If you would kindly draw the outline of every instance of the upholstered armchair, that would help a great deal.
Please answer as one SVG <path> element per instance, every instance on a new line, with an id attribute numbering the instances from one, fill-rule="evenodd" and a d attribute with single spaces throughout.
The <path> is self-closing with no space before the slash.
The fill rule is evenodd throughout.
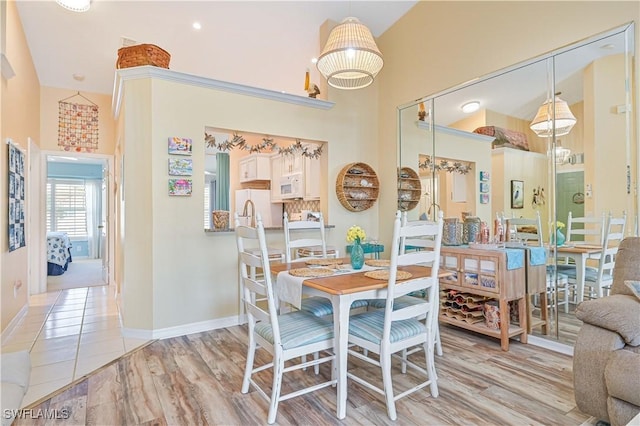
<path id="1" fill-rule="evenodd" d="M 621 242 L 614 269 L 611 295 L 579 304 L 575 314 L 583 323 L 578 335 L 574 351 L 573 369 L 574 377 L 574 389 L 577 407 L 583 412 L 610 423 L 614 426 L 627 424 L 640 413 L 640 300 L 626 284 L 625 280 L 640 281 L 640 237 L 628 237 Z"/>

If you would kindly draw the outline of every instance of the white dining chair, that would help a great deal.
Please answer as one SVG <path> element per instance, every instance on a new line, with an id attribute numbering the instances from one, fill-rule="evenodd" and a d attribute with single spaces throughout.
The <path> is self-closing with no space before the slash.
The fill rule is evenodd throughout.
<path id="1" fill-rule="evenodd" d="M 543 245 L 542 228 L 540 214 L 537 210 L 535 218 L 506 218 L 506 235 L 517 238 L 520 241 L 527 243 L 532 243 L 541 246 Z"/>
<path id="2" fill-rule="evenodd" d="M 624 212 L 622 217 L 614 218 L 610 213 L 605 222 L 605 229 L 601 252 L 591 257 L 598 260 L 598 267 L 586 266 L 584 273 L 584 286 L 590 288 L 589 296 L 594 297 L 603 297 L 613 281 L 613 269 L 615 265 L 615 259 L 620 242 L 624 239 L 624 231 L 626 224 L 626 215 Z M 558 271 L 568 276 L 570 283 L 575 285 L 577 277 L 576 265 L 572 265 L 558 264 Z"/>
<path id="3" fill-rule="evenodd" d="M 349 355 L 380 367 L 382 371 L 383 388 L 378 387 L 351 369 L 347 375 L 350 379 L 367 388 L 384 395 L 389 419 L 397 420 L 395 401 L 428 386 L 432 397 L 438 397 L 437 377 L 434 357 L 435 333 L 439 305 L 438 294 L 439 284 L 438 277 L 443 221 L 412 223 L 401 226 L 401 214 L 398 210 L 395 218 L 388 280 L 386 290 L 385 309 L 369 311 L 351 316 L 349 323 L 349 343 L 356 346 L 349 349 Z M 395 395 L 392 377 L 392 356 L 399 352 L 403 353 L 407 349 L 409 355 L 421 350 L 425 353 L 426 369 L 408 358 L 399 356 L 403 372 L 409 366 L 427 379 L 422 382 Z M 434 237 L 434 250 L 425 250 L 399 254 L 402 238 Z M 431 276 L 423 278 L 398 281 L 399 265 L 431 265 Z M 427 299 L 416 298 L 415 303 L 402 308 L 398 307 L 395 302 L 401 297 L 416 291 L 426 291 Z M 369 357 L 369 353 L 378 354 L 376 358 Z"/>
<path id="4" fill-rule="evenodd" d="M 601 244 L 604 237 L 605 223 L 605 215 L 603 212 L 601 216 L 596 216 L 574 217 L 571 211 L 568 214 L 566 233 L 566 243 L 581 241 L 591 242 L 595 244 Z"/>
<path id="5" fill-rule="evenodd" d="M 321 212 L 318 213 L 319 221 L 306 220 L 296 221 L 290 221 L 285 211 L 283 220 L 285 243 L 285 260 L 287 263 L 296 262 L 320 258 L 338 258 L 339 252 L 335 247 L 327 246 L 325 236 L 324 219 Z M 333 314 L 333 307 L 331 301 L 327 298 L 316 296 L 303 298 L 300 309 L 317 316 L 324 316 Z M 309 237 L 294 239 L 291 231 L 308 231 L 317 232 L 318 235 L 314 238 Z M 367 302 L 363 300 L 354 302 L 353 308 L 361 308 L 367 306 Z"/>
<path id="6" fill-rule="evenodd" d="M 411 238 L 407 237 L 402 237 L 400 243 L 399 254 L 405 254 L 409 248 L 412 250 L 433 250 L 436 243 L 434 234 L 430 236 L 423 236 Z M 404 296 L 398 297 L 394 302 L 394 308 L 399 309 L 409 306 L 418 302 L 416 298 L 424 299 L 426 296 L 426 291 L 420 291 Z M 440 336 L 439 323 L 436 319 L 435 330 L 435 348 L 437 356 L 442 356 L 443 354 Z M 406 210 L 401 217 L 401 226 L 424 224 L 433 223 L 427 220 L 408 221 Z M 369 308 L 376 308 L 381 309 L 385 307 L 386 299 L 371 299 L 367 301 Z M 438 220 L 443 220 L 443 211 L 438 212 Z M 406 358 L 406 353 L 402 356 Z M 404 366 L 403 364 L 403 372 L 405 372 Z"/>
<path id="7" fill-rule="evenodd" d="M 322 364 L 326 362 L 333 362 L 334 330 L 332 321 L 300 311 L 285 313 L 279 313 L 273 290 L 262 218 L 258 215 L 256 228 L 239 225 L 235 230 L 243 288 L 243 299 L 248 318 L 248 350 L 241 392 L 246 395 L 252 385 L 269 403 L 267 421 L 270 425 L 275 422 L 279 402 L 336 384 L 337 380 L 331 379 L 282 395 L 282 382 L 284 373 Z M 273 380 L 270 394 L 261 387 L 253 374 L 272 368 Z M 256 352 L 261 347 L 273 356 L 271 362 L 258 366 L 254 366 Z M 251 277 L 251 268 L 261 268 L 265 271 L 263 281 Z M 313 360 L 292 364 L 285 366 L 285 362 L 305 356 L 313 353 Z M 248 253 L 244 248 L 247 243 L 251 246 L 259 245 L 260 254 Z M 297 380 L 292 386 L 301 383 Z"/>
<path id="8" fill-rule="evenodd" d="M 285 244 L 285 262 L 290 263 L 293 261 L 301 261 L 316 258 L 335 258 L 339 257 L 339 250 L 332 246 L 327 246 L 326 242 L 324 218 L 320 211 L 318 214 L 319 221 L 311 220 L 290 221 L 287 213 L 285 211 L 283 221 Z M 304 231 L 317 233 L 315 237 L 293 238 L 291 231 Z"/>

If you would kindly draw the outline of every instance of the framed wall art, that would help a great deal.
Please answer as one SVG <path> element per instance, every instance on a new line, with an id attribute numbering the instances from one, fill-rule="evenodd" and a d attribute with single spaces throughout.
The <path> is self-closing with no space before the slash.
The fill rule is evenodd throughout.
<path id="1" fill-rule="evenodd" d="M 192 196 L 192 179 L 169 179 L 169 196 Z"/>
<path id="2" fill-rule="evenodd" d="M 188 138 L 174 137 L 168 137 L 168 153 L 175 155 L 186 155 L 188 156 L 192 155 L 192 140 Z"/>
<path id="3" fill-rule="evenodd" d="M 9 163 L 8 172 L 9 183 L 8 194 L 8 222 L 9 244 L 9 252 L 13 251 L 26 246 L 25 221 L 25 155 L 20 149 L 11 142 L 8 142 L 8 159 Z"/>
<path id="4" fill-rule="evenodd" d="M 168 161 L 168 167 L 169 175 L 174 176 L 191 176 L 193 171 L 193 160 L 189 158 L 170 158 Z"/>
<path id="5" fill-rule="evenodd" d="M 511 180 L 511 209 L 522 209 L 524 206 L 524 182 L 517 180 Z"/>

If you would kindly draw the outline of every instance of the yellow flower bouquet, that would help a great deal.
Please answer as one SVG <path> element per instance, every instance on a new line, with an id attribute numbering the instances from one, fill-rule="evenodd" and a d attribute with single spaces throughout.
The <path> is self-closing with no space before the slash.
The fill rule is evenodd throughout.
<path id="1" fill-rule="evenodd" d="M 359 226 L 355 225 L 351 227 L 350 227 L 347 233 L 347 237 L 346 238 L 347 242 L 352 243 L 360 243 L 365 240 L 366 236 L 366 235 L 365 231 Z"/>

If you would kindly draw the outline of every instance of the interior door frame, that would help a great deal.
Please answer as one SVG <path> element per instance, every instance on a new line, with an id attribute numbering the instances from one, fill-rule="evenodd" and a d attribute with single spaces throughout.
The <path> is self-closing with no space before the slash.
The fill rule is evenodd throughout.
<path id="1" fill-rule="evenodd" d="M 78 153 L 62 151 L 47 151 L 43 150 L 41 153 L 41 183 L 40 190 L 41 202 L 40 215 L 41 221 L 40 225 L 42 230 L 41 241 L 46 241 L 46 193 L 47 171 L 47 164 L 49 156 L 60 156 L 76 158 L 93 159 L 101 159 L 106 161 L 107 173 L 107 199 L 102 201 L 107 202 L 107 249 L 103 255 L 108 255 L 108 285 L 114 285 L 115 267 L 115 204 L 113 188 L 115 188 L 114 181 L 114 155 L 86 153 Z M 45 255 L 46 251 L 41 250 L 41 256 L 40 261 L 42 265 L 46 263 Z M 46 273 L 44 286 L 46 287 Z"/>

